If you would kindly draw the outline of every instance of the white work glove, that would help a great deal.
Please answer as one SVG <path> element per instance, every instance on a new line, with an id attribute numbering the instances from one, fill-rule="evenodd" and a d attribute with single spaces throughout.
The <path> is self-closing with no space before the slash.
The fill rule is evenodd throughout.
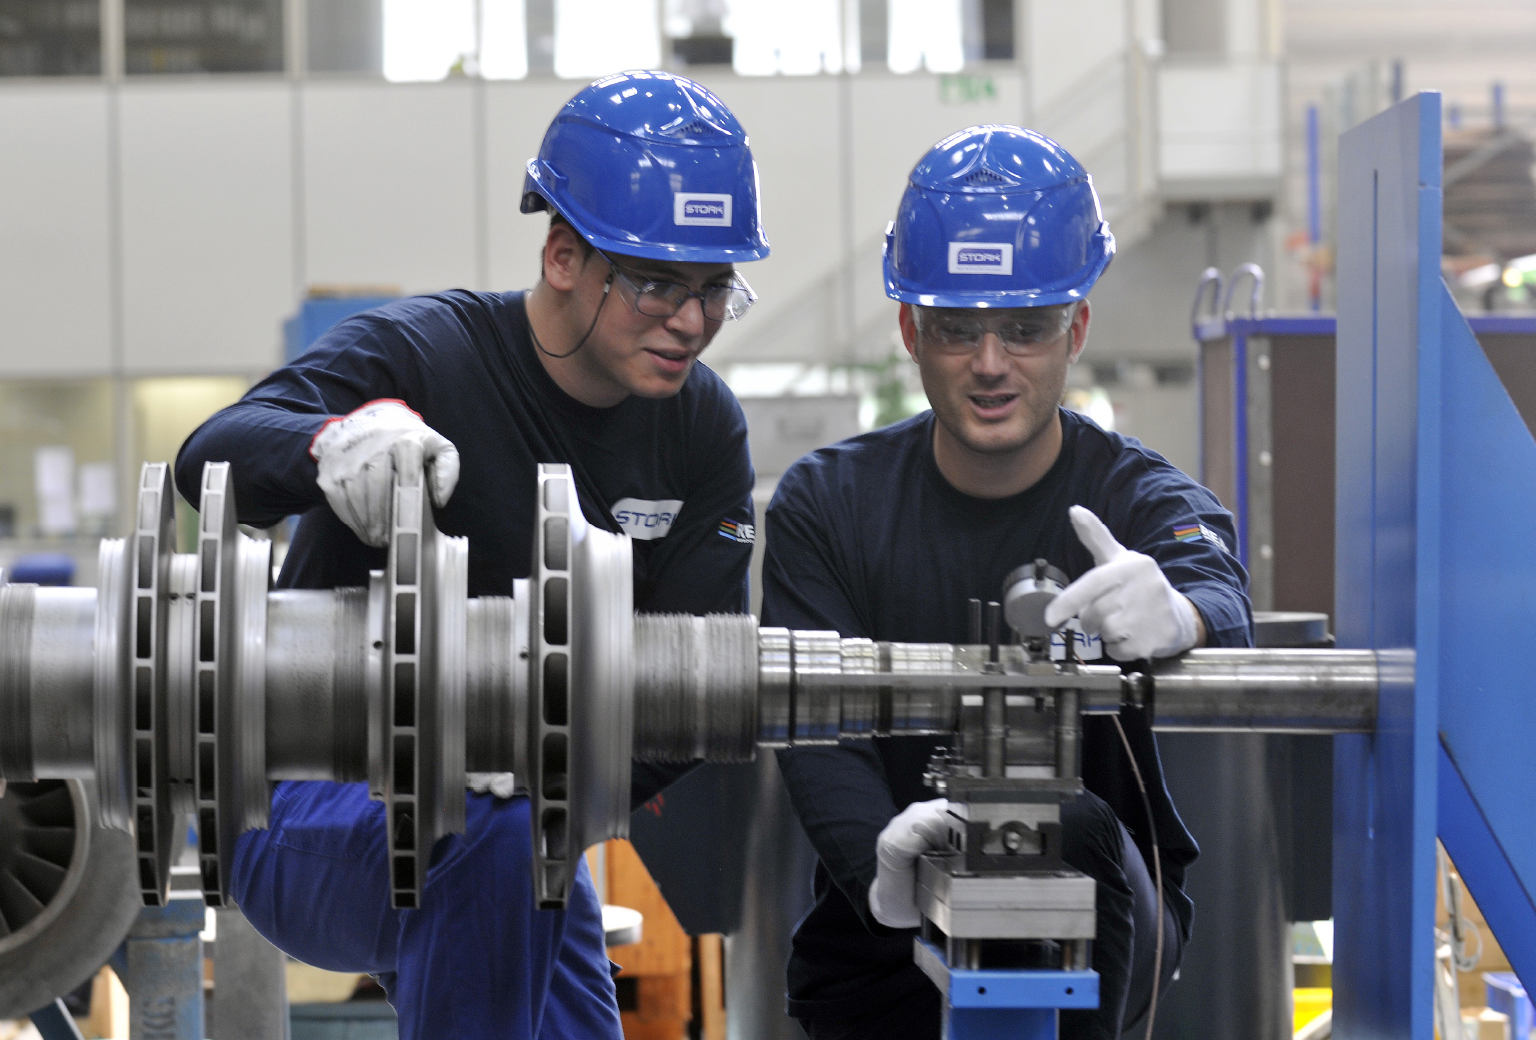
<path id="1" fill-rule="evenodd" d="M 877 874 L 868 896 L 870 910 L 877 921 L 890 928 L 914 928 L 920 924 L 920 916 L 915 904 L 916 864 L 918 857 L 925 852 L 946 847 L 949 824 L 947 813 L 949 802 L 941 798 L 911 804 L 888 823 L 877 838 Z"/>
<path id="2" fill-rule="evenodd" d="M 309 452 L 318 464 L 318 484 L 333 511 L 366 544 L 382 548 L 388 541 L 391 477 L 397 473 L 402 480 L 414 480 L 426 465 L 432 502 L 441 508 L 448 501 L 457 483 L 460 457 L 453 443 L 423 423 L 420 415 L 398 400 L 383 399 L 372 401 L 344 417 L 329 421 L 314 437 Z"/>
<path id="3" fill-rule="evenodd" d="M 1077 615 L 1085 632 L 1101 636 L 1107 653 L 1121 662 L 1174 656 L 1193 647 L 1197 640 L 1197 615 L 1191 602 L 1171 586 L 1155 560 L 1144 554 L 1124 548 L 1091 510 L 1076 504 L 1068 512 L 1081 543 L 1091 551 L 1096 566 L 1071 584 L 1046 607 L 1043 620 L 1054 629 Z"/>
<path id="4" fill-rule="evenodd" d="M 514 774 L 509 772 L 494 773 L 470 772 L 466 774 L 468 788 L 478 794 L 490 793 L 501 799 L 510 799 L 515 794 Z"/>

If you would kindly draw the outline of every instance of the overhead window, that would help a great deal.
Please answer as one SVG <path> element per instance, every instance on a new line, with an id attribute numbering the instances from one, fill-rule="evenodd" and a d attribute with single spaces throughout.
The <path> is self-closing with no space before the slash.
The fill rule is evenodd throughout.
<path id="1" fill-rule="evenodd" d="M 924 69 L 934 72 L 952 72 L 960 70 L 965 65 L 964 27 L 962 0 L 888 0 L 888 64 L 893 72 L 906 73 Z"/>
<path id="2" fill-rule="evenodd" d="M 656 68 L 661 62 L 660 24 L 656 0 L 556 0 L 554 68 L 557 75 L 565 78 L 590 79 L 625 70 Z"/>
<path id="3" fill-rule="evenodd" d="M 859 70 L 857 5 L 845 5 L 834 0 L 727 0 L 727 12 L 722 22 L 725 33 L 734 39 L 733 67 L 742 75 L 804 75 Z"/>

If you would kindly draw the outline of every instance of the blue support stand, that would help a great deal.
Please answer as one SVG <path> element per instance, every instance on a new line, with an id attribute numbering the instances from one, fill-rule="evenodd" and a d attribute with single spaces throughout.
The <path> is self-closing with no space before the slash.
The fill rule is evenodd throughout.
<path id="1" fill-rule="evenodd" d="M 1536 788 L 1536 757 L 1529 751 L 1536 710 L 1528 691 L 1536 543 L 1527 528 L 1536 510 L 1536 446 L 1441 279 L 1441 98 L 1426 92 L 1395 106 L 1341 137 L 1339 153 L 1336 614 L 1339 646 L 1377 649 L 1383 666 L 1377 733 L 1336 738 L 1334 872 L 1334 1035 L 1344 1040 L 1432 1040 L 1436 830 L 1525 983 L 1536 982 L 1536 837 L 1530 825 L 1530 792 Z"/>
<path id="2" fill-rule="evenodd" d="M 203 985 L 203 948 L 200 934 L 205 922 L 205 907 L 200 892 L 174 892 L 163 908 L 145 907 L 112 962 L 129 993 L 130 1029 L 133 1037 L 157 1040 L 202 1040 L 206 1036 Z"/>
<path id="3" fill-rule="evenodd" d="M 944 1040 L 1057 1040 L 1059 1009 L 1097 1008 L 1099 1001 L 1099 976 L 1092 971 L 958 969 L 947 967 L 943 952 L 933 944 L 917 938 L 916 961 L 944 995 L 943 1030 Z"/>

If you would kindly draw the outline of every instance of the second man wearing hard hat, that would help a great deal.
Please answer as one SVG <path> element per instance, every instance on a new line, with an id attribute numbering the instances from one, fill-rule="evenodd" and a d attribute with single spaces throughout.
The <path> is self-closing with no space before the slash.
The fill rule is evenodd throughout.
<path id="1" fill-rule="evenodd" d="M 784 474 L 767 513 L 763 623 L 901 642 L 967 642 L 967 600 L 996 598 L 1015 567 L 1042 558 L 1075 579 L 1050 607 L 1048 624 L 1075 622 L 1078 656 L 1122 661 L 1174 655 L 1197 645 L 1246 646 L 1252 633 L 1244 570 L 1230 552 L 1232 519 L 1211 494 L 1151 450 L 1060 407 L 1067 375 L 1087 342 L 1090 291 L 1112 258 L 1114 243 L 1087 172 L 1058 144 L 1017 126 L 977 126 L 940 141 L 913 169 L 885 246 L 885 289 L 899 303 L 902 340 L 919 370 L 932 411 L 812 453 Z M 938 1040 L 942 997 L 913 961 L 915 860 L 944 837 L 946 804 L 924 786 L 925 766 L 941 745 L 931 738 L 892 737 L 780 752 L 780 765 L 794 805 L 818 854 L 815 906 L 797 928 L 788 971 L 789 1008 L 815 1040 Z M 1105 1040 L 1144 1033 L 1156 987 L 1167 987 L 1190 929 L 1192 906 L 1182 889 L 1185 869 L 1198 852 L 1163 787 L 1155 740 L 1145 715 L 1126 711 L 1124 744 L 1110 719 L 1085 718 L 1082 771 L 1086 792 L 1062 807 L 1063 859 L 1096 880 L 1098 924 L 1092 963 L 1101 978 L 1098 1010 L 1062 1012 L 1062 1037 Z"/>

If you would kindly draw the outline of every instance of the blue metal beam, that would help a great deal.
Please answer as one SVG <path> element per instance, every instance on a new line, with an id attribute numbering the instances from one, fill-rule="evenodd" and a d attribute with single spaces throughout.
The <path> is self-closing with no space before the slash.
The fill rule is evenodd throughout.
<path id="1" fill-rule="evenodd" d="M 1434 953 L 1437 676 L 1413 662 L 1438 659 L 1439 495 L 1441 156 L 1439 94 L 1419 94 L 1343 135 L 1339 151 L 1337 377 L 1336 618 L 1340 647 L 1377 649 L 1384 663 L 1376 734 L 1340 737 L 1335 742 L 1334 912 L 1336 921 L 1334 1030 L 1343 1040 L 1431 1040 Z"/>
<path id="2" fill-rule="evenodd" d="M 1536 827 L 1532 827 L 1532 792 L 1536 790 L 1536 757 L 1530 739 L 1536 732 L 1536 698 L 1532 698 L 1528 655 L 1531 621 L 1536 615 L 1536 542 L 1530 537 L 1530 518 L 1536 515 L 1536 442 L 1447 290 L 1441 287 L 1439 427 L 1442 472 L 1439 497 L 1431 504 L 1438 520 L 1440 571 L 1436 608 L 1442 650 L 1437 660 L 1420 655 L 1420 681 L 1433 670 L 1439 682 L 1440 791 L 1449 801 L 1439 807 L 1439 829 L 1461 873 L 1504 948 L 1524 960 L 1522 979 L 1536 984 L 1531 948 L 1536 942 Z M 1486 893 L 1497 907 L 1486 906 L 1480 893 Z"/>
<path id="3" fill-rule="evenodd" d="M 1523 886 L 1504 848 L 1488 825 L 1483 812 L 1458 769 L 1442 743 L 1439 756 L 1439 835 L 1513 968 L 1528 992 L 1536 992 L 1536 906 L 1529 891 Z"/>

